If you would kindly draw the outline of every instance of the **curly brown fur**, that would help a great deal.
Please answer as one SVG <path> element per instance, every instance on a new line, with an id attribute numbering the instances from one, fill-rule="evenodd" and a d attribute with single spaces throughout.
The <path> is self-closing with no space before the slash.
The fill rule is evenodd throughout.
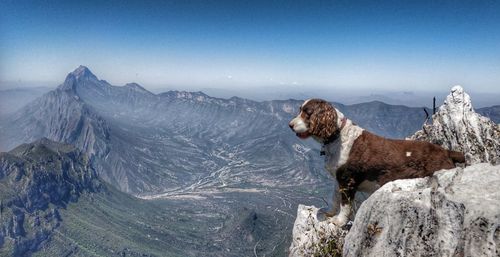
<path id="1" fill-rule="evenodd" d="M 337 122 L 337 115 L 336 111 L 332 105 L 325 101 L 320 99 L 311 99 L 307 104 L 303 106 L 302 110 L 306 115 L 310 115 L 308 121 L 309 119 L 309 134 L 310 134 L 319 138 L 328 138 L 332 135 L 337 132 L 338 128 Z"/>

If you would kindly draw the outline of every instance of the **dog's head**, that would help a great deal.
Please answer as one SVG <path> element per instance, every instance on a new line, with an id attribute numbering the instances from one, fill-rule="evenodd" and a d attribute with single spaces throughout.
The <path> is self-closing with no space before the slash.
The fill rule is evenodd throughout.
<path id="1" fill-rule="evenodd" d="M 337 120 L 338 116 L 335 108 L 331 104 L 324 100 L 318 99 L 309 99 L 304 102 L 300 108 L 298 116 L 291 120 L 289 124 L 290 128 L 295 132 L 297 136 L 303 139 L 307 138 L 311 136 L 321 140 L 325 140 L 337 132 L 339 128 Z"/>

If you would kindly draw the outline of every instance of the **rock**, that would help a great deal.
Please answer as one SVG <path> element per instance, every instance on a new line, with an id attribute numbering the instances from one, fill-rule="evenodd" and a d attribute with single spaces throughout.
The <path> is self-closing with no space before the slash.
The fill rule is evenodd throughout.
<path id="1" fill-rule="evenodd" d="M 408 139 L 427 141 L 440 145 L 449 150 L 459 151 L 464 153 L 468 164 L 487 162 L 494 164 L 500 164 L 500 126 L 489 119 L 475 112 L 469 95 L 465 92 L 461 86 L 455 86 L 451 90 L 444 103 L 432 117 L 432 124 L 429 125 L 425 124 L 422 130 L 418 131 Z"/>
<path id="2" fill-rule="evenodd" d="M 333 224 L 330 219 L 321 220 L 317 218 L 319 209 L 313 206 L 298 205 L 297 217 L 293 229 L 293 240 L 289 250 L 290 250 L 290 256 L 340 256 L 342 252 L 342 247 L 347 230 L 344 230 Z"/>
<path id="3" fill-rule="evenodd" d="M 343 254 L 345 256 L 500 256 L 500 192 L 497 187 L 500 183 L 500 167 L 482 163 L 468 167 L 436 172 L 433 177 L 407 180 L 399 180 L 388 183 L 378 190 L 363 203 L 357 213 L 352 227 L 345 239 Z"/>
<path id="4" fill-rule="evenodd" d="M 299 205 L 296 219 L 293 230 L 293 241 L 290 248 L 290 256 L 423 256 L 500 256 L 500 189 L 500 166 L 482 163 L 463 168 L 438 171 L 432 177 L 394 181 L 386 184 L 370 196 L 360 207 L 349 232 L 332 224 L 328 219 L 322 220 L 318 219 L 318 207 Z"/>

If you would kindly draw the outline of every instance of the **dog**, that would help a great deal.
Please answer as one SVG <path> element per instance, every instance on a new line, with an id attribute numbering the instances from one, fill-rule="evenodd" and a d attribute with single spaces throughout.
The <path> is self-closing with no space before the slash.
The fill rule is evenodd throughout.
<path id="1" fill-rule="evenodd" d="M 357 191 L 371 193 L 389 181 L 430 176 L 437 170 L 455 168 L 457 163 L 465 163 L 465 158 L 462 153 L 448 150 L 431 143 L 419 141 L 386 139 L 369 132 L 358 126 L 348 119 L 338 110 L 327 101 L 319 99 L 308 99 L 300 107 L 298 116 L 290 121 L 289 126 L 299 138 L 304 139 L 311 137 L 316 141 L 322 144 L 322 152 L 325 156 L 325 167 L 338 181 L 340 196 L 340 210 L 337 215 L 333 215 L 332 222 L 339 226 L 344 226 L 349 220 L 352 208 L 351 204 Z"/>

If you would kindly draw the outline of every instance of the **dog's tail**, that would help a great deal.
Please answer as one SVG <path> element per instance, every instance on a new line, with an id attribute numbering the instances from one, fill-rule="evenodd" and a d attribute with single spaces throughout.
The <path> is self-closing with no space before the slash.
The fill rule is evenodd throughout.
<path id="1" fill-rule="evenodd" d="M 464 154 L 462 152 L 452 151 L 448 151 L 449 155 L 449 156 L 455 164 L 458 163 L 464 163 L 466 162 Z"/>

